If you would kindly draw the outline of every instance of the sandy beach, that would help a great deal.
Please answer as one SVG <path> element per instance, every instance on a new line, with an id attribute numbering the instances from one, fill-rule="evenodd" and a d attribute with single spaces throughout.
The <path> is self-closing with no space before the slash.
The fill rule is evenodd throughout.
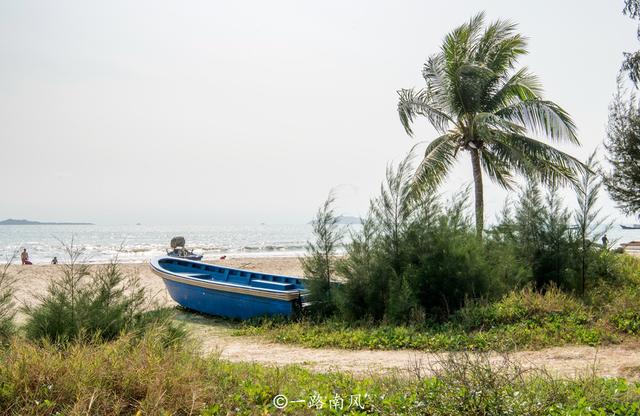
<path id="1" fill-rule="evenodd" d="M 60 265 L 33 265 L 29 266 L 13 265 L 9 267 L 9 273 L 16 279 L 16 288 L 15 299 L 18 306 L 36 301 L 38 295 L 45 293 L 48 283 L 61 274 L 64 266 Z M 269 273 L 296 276 L 302 276 L 302 270 L 299 258 L 295 257 L 263 257 L 247 258 L 243 257 L 229 258 L 222 260 L 213 261 L 209 263 L 248 270 L 258 270 Z M 120 265 L 125 274 L 139 277 L 141 284 L 146 288 L 153 299 L 163 305 L 169 305 L 174 304 L 167 292 L 161 279 L 150 270 L 148 263 L 124 263 Z M 101 266 L 97 264 L 89 266 L 93 268 Z M 18 320 L 22 318 L 19 313 Z"/>

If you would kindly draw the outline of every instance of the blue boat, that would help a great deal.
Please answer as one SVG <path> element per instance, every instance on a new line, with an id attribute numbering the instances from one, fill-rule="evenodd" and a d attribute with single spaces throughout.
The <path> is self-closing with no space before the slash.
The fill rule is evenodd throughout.
<path id="1" fill-rule="evenodd" d="M 205 314 L 244 319 L 260 316 L 291 316 L 303 307 L 305 292 L 304 279 L 300 278 L 262 273 L 231 268 L 190 260 L 166 256 L 151 260 L 150 265 L 153 272 L 162 278 L 171 297 L 182 306 Z"/>

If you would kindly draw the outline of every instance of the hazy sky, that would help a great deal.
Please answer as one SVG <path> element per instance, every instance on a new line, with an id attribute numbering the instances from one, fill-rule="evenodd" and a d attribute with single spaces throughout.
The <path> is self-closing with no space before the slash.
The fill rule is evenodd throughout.
<path id="1" fill-rule="evenodd" d="M 406 136 L 396 115 L 397 89 L 424 85 L 420 72 L 425 59 L 437 50 L 445 33 L 483 9 L 489 19 L 508 18 L 518 22 L 520 31 L 530 39 L 530 55 L 521 62 L 541 77 L 547 96 L 567 109 L 576 120 L 583 148 L 565 148 L 582 159 L 603 141 L 609 105 L 624 50 L 637 50 L 636 23 L 621 14 L 623 0 L 455 1 L 446 2 L 418 1 L 25 1 L 0 0 L 0 174 L 3 178 L 0 202 L 0 219 L 11 217 L 63 221 L 88 221 L 106 224 L 143 222 L 148 224 L 297 223 L 308 220 L 331 188 L 336 188 L 339 210 L 351 214 L 365 214 L 368 198 L 377 192 L 387 163 L 401 159 L 416 141 Z M 471 165 L 465 156 L 442 191 L 446 194 L 469 182 Z M 506 193 L 489 184 L 486 199 L 489 221 L 501 205 Z M 421 120 L 417 139 L 432 139 L 436 133 Z M 611 213 L 613 203 L 604 201 Z"/>

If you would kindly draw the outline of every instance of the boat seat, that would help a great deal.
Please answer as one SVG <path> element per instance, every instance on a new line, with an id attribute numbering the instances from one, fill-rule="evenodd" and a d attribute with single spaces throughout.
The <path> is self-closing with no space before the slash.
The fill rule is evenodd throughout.
<path id="1" fill-rule="evenodd" d="M 253 287 L 270 289 L 281 290 L 292 290 L 295 288 L 293 284 L 287 283 L 283 283 L 270 281 L 258 280 L 253 280 L 251 283 L 252 288 Z"/>
<path id="2" fill-rule="evenodd" d="M 212 276 L 210 274 L 196 273 L 175 273 L 177 274 L 186 277 L 196 278 L 203 279 L 211 279 Z"/>

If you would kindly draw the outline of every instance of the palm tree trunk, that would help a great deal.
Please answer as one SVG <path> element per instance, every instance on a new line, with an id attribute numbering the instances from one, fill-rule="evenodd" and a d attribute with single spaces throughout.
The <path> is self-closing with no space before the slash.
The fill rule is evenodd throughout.
<path id="1" fill-rule="evenodd" d="M 484 221 L 483 191 L 482 173 L 480 163 L 479 153 L 477 149 L 470 149 L 473 171 L 475 198 L 475 211 L 476 229 L 477 239 L 481 242 L 483 237 Z"/>

